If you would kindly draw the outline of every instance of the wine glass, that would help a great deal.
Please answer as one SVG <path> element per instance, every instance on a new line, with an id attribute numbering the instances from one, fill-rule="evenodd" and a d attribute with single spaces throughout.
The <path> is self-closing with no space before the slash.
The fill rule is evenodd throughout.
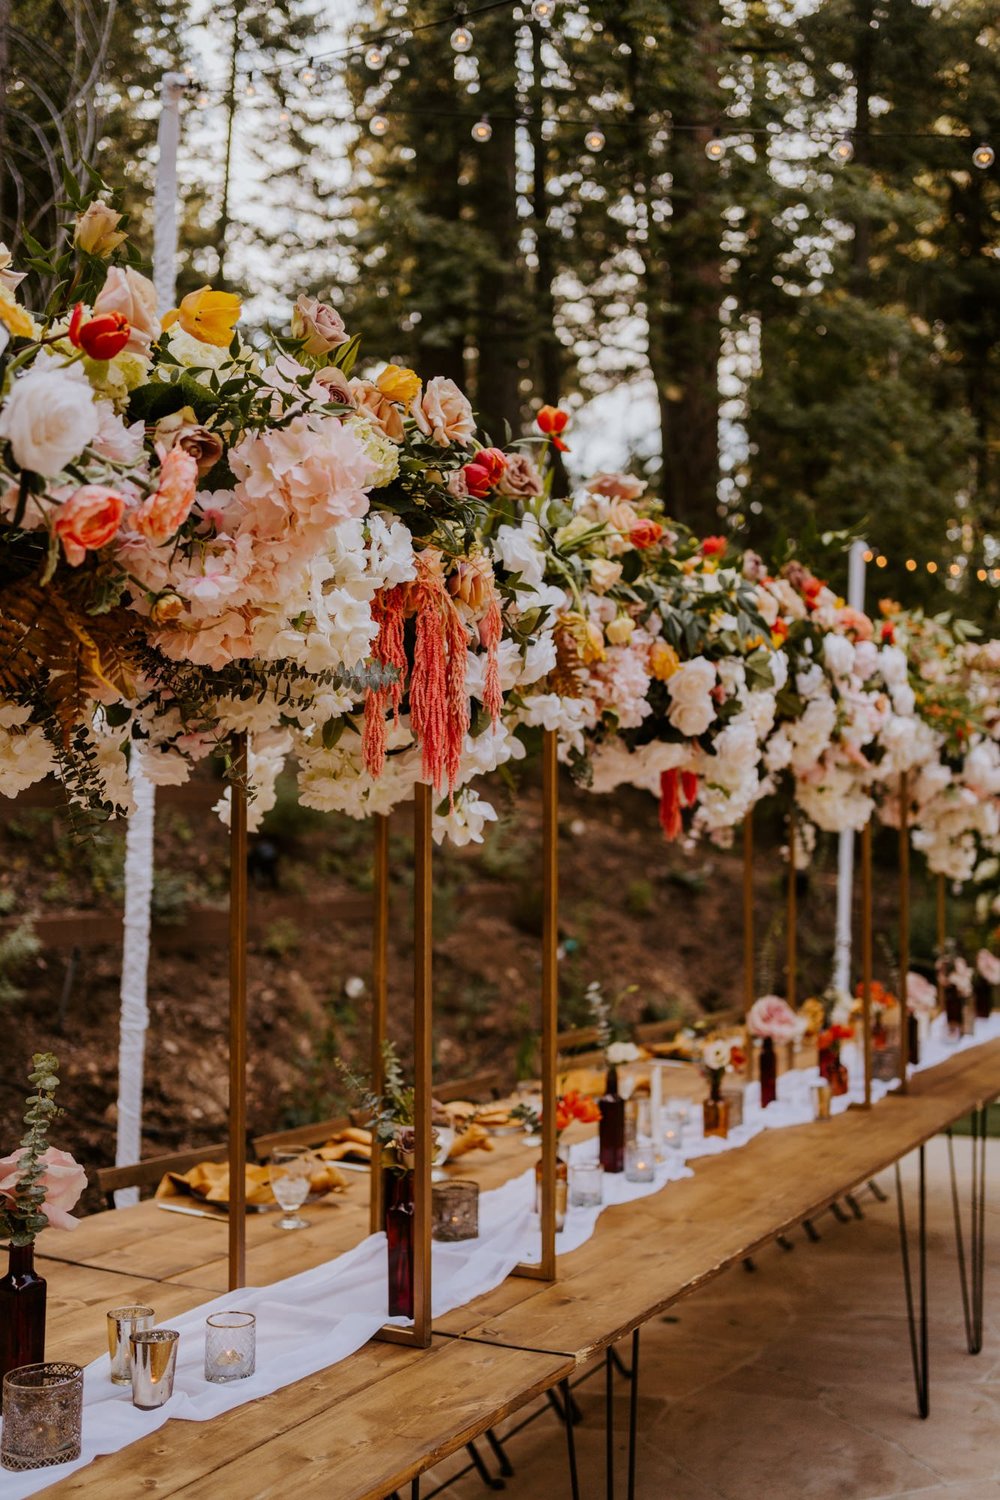
<path id="1" fill-rule="evenodd" d="M 299 1148 L 275 1148 L 272 1153 L 269 1168 L 269 1179 L 274 1196 L 284 1212 L 283 1216 L 277 1226 L 288 1231 L 308 1226 L 308 1221 L 295 1213 L 308 1197 L 310 1186 L 311 1156 L 307 1151 Z"/>

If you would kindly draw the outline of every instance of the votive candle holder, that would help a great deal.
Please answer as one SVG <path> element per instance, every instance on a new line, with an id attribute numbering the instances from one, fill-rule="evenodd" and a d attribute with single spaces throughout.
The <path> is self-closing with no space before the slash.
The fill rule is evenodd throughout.
<path id="1" fill-rule="evenodd" d="M 818 1121 L 831 1119 L 832 1088 L 828 1082 L 813 1083 L 811 1091 L 814 1119 Z"/>
<path id="2" fill-rule="evenodd" d="M 134 1332 L 151 1329 L 155 1321 L 155 1312 L 152 1307 L 143 1305 L 132 1305 L 112 1309 L 107 1312 L 107 1330 L 110 1361 L 110 1378 L 113 1383 L 126 1386 L 131 1384 L 131 1336 Z"/>
<path id="3" fill-rule="evenodd" d="M 23 1471 L 71 1462 L 80 1457 L 82 1434 L 83 1370 L 79 1365 L 61 1362 L 44 1362 L 20 1367 L 8 1372 L 3 1379 L 3 1420 L 0 1441 L 0 1464 L 6 1470 Z"/>
<path id="4" fill-rule="evenodd" d="M 432 1186 L 432 1238 L 440 1242 L 459 1242 L 477 1238 L 479 1233 L 479 1185 L 474 1180 L 450 1179 Z"/>
<path id="5" fill-rule="evenodd" d="M 179 1336 L 177 1330 L 161 1329 L 148 1329 L 133 1333 L 130 1338 L 132 1367 L 132 1402 L 139 1410 L 154 1410 L 164 1405 L 172 1397 Z"/>
<path id="6" fill-rule="evenodd" d="M 598 1161 L 574 1163 L 570 1166 L 569 1187 L 569 1202 L 571 1207 L 582 1208 L 600 1207 L 603 1202 L 603 1169 Z"/>
<path id="7" fill-rule="evenodd" d="M 251 1377 L 255 1371 L 256 1339 L 256 1320 L 253 1314 L 236 1311 L 222 1311 L 206 1317 L 205 1361 L 204 1374 L 207 1381 L 214 1383 L 226 1383 Z"/>

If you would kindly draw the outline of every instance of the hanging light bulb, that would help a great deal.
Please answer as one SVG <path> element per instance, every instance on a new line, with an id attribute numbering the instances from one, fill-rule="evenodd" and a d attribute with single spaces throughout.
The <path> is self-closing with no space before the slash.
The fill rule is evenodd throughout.
<path id="1" fill-rule="evenodd" d="M 833 159 L 840 163 L 845 164 L 849 162 L 853 159 L 855 153 L 853 144 L 849 137 L 844 137 L 836 142 L 831 151 L 831 155 Z"/>
<path id="2" fill-rule="evenodd" d="M 603 149 L 606 142 L 606 138 L 603 131 L 597 127 L 593 127 L 585 133 L 584 142 L 587 150 L 592 153 L 596 153 Z"/>
<path id="3" fill-rule="evenodd" d="M 555 0 L 534 0 L 531 9 L 531 14 L 534 20 L 546 21 L 551 19 L 555 12 Z"/>
<path id="4" fill-rule="evenodd" d="M 196 98 L 196 105 L 200 108 L 206 108 L 209 102 L 209 97 L 206 91 L 201 91 Z"/>
<path id="5" fill-rule="evenodd" d="M 475 123 L 472 128 L 471 133 L 473 140 L 480 144 L 488 142 L 491 138 L 493 133 L 491 125 L 487 117 L 484 116 Z"/>
<path id="6" fill-rule="evenodd" d="M 724 157 L 726 153 L 726 146 L 724 140 L 714 135 L 705 145 L 705 154 L 708 159 L 715 162 L 721 161 Z"/>
<path id="7" fill-rule="evenodd" d="M 279 113 L 279 121 L 282 123 L 287 123 L 290 119 L 290 111 L 286 108 L 282 108 Z"/>
<path id="8" fill-rule="evenodd" d="M 387 59 L 387 50 L 383 47 L 376 44 L 369 47 L 365 52 L 364 59 L 366 66 L 373 71 L 378 71 L 384 66 Z"/>
<path id="9" fill-rule="evenodd" d="M 383 114 L 379 113 L 372 116 L 369 125 L 370 133 L 374 136 L 380 138 L 385 136 L 389 128 L 389 123 L 388 118 Z"/>
<path id="10" fill-rule="evenodd" d="M 316 73 L 311 61 L 303 68 L 299 76 L 302 83 L 308 86 L 313 84 L 316 80 Z"/>
<path id="11" fill-rule="evenodd" d="M 988 170 L 995 162 L 995 151 L 989 144 L 984 142 L 975 149 L 972 155 L 973 164 L 980 170 Z"/>
<path id="12" fill-rule="evenodd" d="M 245 86 L 245 93 L 246 97 L 251 98 L 256 95 L 256 88 L 254 83 L 253 74 L 251 73 Z"/>
<path id="13" fill-rule="evenodd" d="M 473 45 L 473 35 L 471 29 L 463 23 L 458 25 L 451 34 L 450 43 L 454 51 L 461 54 L 469 53 Z"/>

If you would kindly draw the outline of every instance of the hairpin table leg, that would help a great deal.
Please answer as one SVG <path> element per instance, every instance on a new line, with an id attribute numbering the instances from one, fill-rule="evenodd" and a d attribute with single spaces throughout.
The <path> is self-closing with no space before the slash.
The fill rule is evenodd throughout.
<path id="1" fill-rule="evenodd" d="M 630 1401 L 627 1500 L 635 1500 L 635 1489 L 639 1375 L 640 1331 L 638 1326 L 633 1330 L 632 1339 L 631 1382 Z"/>
<path id="2" fill-rule="evenodd" d="M 572 1414 L 573 1403 L 568 1380 L 560 1381 L 560 1388 L 564 1413 L 564 1422 L 567 1444 L 567 1451 L 572 1500 L 580 1500 L 580 1496 L 575 1447 L 574 1422 Z"/>
<path id="3" fill-rule="evenodd" d="M 499 1465 L 500 1473 L 504 1478 L 513 1477 L 514 1469 L 503 1443 L 491 1427 L 485 1431 L 484 1435 Z"/>
<path id="4" fill-rule="evenodd" d="M 978 1354 L 983 1348 L 983 1319 L 984 1297 L 986 1162 L 987 1111 L 986 1105 L 973 1109 L 970 1118 L 972 1149 L 971 1212 L 970 1233 L 970 1264 L 967 1269 L 961 1210 L 959 1200 L 951 1129 L 947 1131 L 948 1152 L 957 1252 L 967 1346 L 969 1354 Z"/>
<path id="5" fill-rule="evenodd" d="M 918 1215 L 919 1298 L 919 1328 L 915 1312 L 902 1181 L 899 1162 L 895 1168 L 901 1255 L 911 1352 L 919 1416 L 925 1419 L 929 1413 L 928 1323 L 927 1273 L 926 1258 L 926 1194 L 925 1147 L 918 1147 L 919 1168 Z"/>

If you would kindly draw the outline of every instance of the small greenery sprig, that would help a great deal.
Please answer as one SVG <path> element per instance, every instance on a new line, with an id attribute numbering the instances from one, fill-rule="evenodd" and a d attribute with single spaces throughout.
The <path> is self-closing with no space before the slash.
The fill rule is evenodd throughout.
<path id="1" fill-rule="evenodd" d="M 401 1171 L 406 1167 L 401 1154 L 412 1150 L 415 1125 L 415 1090 L 406 1083 L 394 1044 L 387 1040 L 382 1043 L 383 1085 L 381 1094 L 375 1091 L 369 1081 L 356 1074 L 341 1060 L 337 1063 L 345 1080 L 355 1094 L 366 1117 L 366 1122 L 380 1148 L 384 1165 Z"/>
<path id="2" fill-rule="evenodd" d="M 35 1053 L 28 1077 L 35 1091 L 26 1098 L 26 1112 L 23 1118 L 27 1128 L 21 1142 L 23 1154 L 18 1163 L 18 1178 L 7 1207 L 0 1211 L 0 1236 L 17 1246 L 29 1245 L 49 1221 L 41 1208 L 47 1192 L 40 1180 L 46 1169 L 43 1157 L 48 1145 L 47 1139 L 50 1126 L 63 1112 L 53 1099 L 59 1084 L 57 1059 L 50 1053 Z"/>

